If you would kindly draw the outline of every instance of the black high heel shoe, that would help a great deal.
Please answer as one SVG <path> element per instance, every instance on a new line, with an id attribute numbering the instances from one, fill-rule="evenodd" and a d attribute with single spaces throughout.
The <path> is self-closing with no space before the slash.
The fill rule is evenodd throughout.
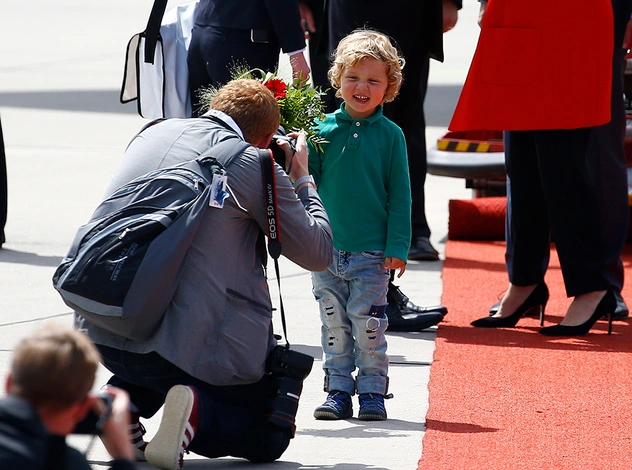
<path id="1" fill-rule="evenodd" d="M 515 312 L 508 316 L 502 317 L 497 317 L 489 316 L 470 322 L 473 327 L 493 328 L 510 327 L 515 327 L 519 319 L 535 309 L 539 309 L 540 325 L 543 326 L 545 308 L 549 298 L 549 292 L 548 288 L 544 282 L 538 284 L 526 300 L 517 308 Z"/>
<path id="2" fill-rule="evenodd" d="M 539 329 L 539 333 L 548 336 L 585 336 L 598 320 L 606 314 L 608 322 L 608 336 L 612 331 L 612 314 L 616 307 L 616 300 L 613 291 L 608 290 L 599 303 L 591 317 L 585 322 L 579 325 L 572 326 L 560 325 L 556 325 Z"/>

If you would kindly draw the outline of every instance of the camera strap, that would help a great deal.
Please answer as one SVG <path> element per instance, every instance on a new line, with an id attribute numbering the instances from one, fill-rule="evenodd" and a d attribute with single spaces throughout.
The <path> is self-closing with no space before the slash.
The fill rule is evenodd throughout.
<path id="1" fill-rule="evenodd" d="M 287 329 L 281 292 L 280 273 L 278 259 L 282 251 L 281 242 L 281 233 L 278 218 L 276 176 L 272 151 L 268 149 L 264 150 L 259 150 L 261 158 L 262 169 L 264 184 L 264 192 L 267 220 L 266 229 L 267 227 L 268 252 L 274 261 L 279 293 L 281 320 L 287 348 L 291 347 L 290 346 L 287 335 Z"/>

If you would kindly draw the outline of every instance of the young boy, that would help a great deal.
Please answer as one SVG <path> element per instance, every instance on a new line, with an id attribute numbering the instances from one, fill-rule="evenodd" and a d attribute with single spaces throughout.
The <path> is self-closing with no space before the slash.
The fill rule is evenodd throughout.
<path id="1" fill-rule="evenodd" d="M 400 88 L 404 61 L 386 35 L 367 29 L 353 31 L 339 43 L 332 66 L 328 73 L 332 85 L 343 102 L 339 110 L 329 115 L 319 126 L 319 135 L 328 142 L 310 148 L 309 166 L 332 225 L 334 244 L 334 261 L 327 271 L 312 273 L 313 292 L 319 304 L 322 324 L 323 365 L 327 400 L 313 412 L 316 419 L 344 419 L 353 416 L 351 396 L 358 392 L 360 406 L 358 418 L 362 420 L 383 420 L 387 418 L 384 400 L 388 391 L 388 361 L 385 334 L 388 322 L 385 312 L 389 270 L 399 269 L 399 277 L 404 273 L 411 236 L 411 196 L 405 140 L 401 129 L 382 114 L 382 105 L 394 99 Z M 358 368 L 355 381 L 351 374 Z"/>

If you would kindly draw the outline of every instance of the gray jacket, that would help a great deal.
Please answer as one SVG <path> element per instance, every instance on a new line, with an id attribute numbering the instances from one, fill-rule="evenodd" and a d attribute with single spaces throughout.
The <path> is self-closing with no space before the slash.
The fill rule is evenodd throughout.
<path id="1" fill-rule="evenodd" d="M 95 343 L 142 354 L 154 351 L 189 374 L 210 384 L 221 386 L 254 383 L 262 377 L 267 354 L 275 344 L 272 328 L 272 309 L 268 286 L 256 247 L 256 241 L 261 231 L 266 229 L 263 183 L 260 160 L 256 150 L 252 146 L 232 162 L 227 171 L 230 194 L 222 209 L 210 207 L 188 252 L 182 277 L 172 302 L 155 336 L 147 342 L 132 341 L 92 325 L 79 315 L 75 315 L 76 326 L 81 330 L 86 331 Z M 240 132 L 206 118 L 170 119 L 146 129 L 132 140 L 106 191 L 107 196 L 120 186 L 149 171 L 194 159 L 216 143 L 228 139 L 241 139 Z M 330 224 L 317 192 L 308 185 L 295 194 L 289 178 L 280 166 L 275 164 L 282 250 L 284 256 L 307 270 L 320 271 L 327 269 L 332 261 L 333 246 Z"/>

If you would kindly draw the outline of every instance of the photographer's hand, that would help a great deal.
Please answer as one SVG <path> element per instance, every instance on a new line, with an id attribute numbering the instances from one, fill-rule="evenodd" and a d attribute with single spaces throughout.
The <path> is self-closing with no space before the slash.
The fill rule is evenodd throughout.
<path id="1" fill-rule="evenodd" d="M 135 460 L 133 451 L 129 436 L 129 397 L 126 391 L 112 386 L 107 386 L 104 391 L 113 397 L 112 410 L 110 417 L 105 423 L 103 430 L 100 436 L 102 441 L 108 452 L 114 459 L 119 458 L 131 460 Z"/>

